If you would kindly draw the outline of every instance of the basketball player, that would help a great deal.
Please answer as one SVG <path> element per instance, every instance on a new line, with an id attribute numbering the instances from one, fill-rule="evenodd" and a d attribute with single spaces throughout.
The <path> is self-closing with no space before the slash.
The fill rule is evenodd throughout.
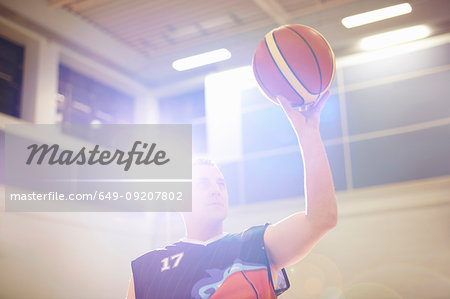
<path id="1" fill-rule="evenodd" d="M 149 298 L 175 299 L 190 298 L 275 298 L 289 287 L 289 282 L 284 268 L 301 260 L 325 234 L 337 224 L 337 208 L 332 177 L 324 146 L 320 137 L 319 128 L 320 113 L 328 96 L 328 91 L 323 97 L 307 109 L 295 110 L 285 98 L 278 99 L 298 138 L 304 163 L 306 211 L 300 211 L 274 224 L 267 224 L 250 228 L 238 234 L 224 234 L 222 224 L 227 215 L 228 205 L 228 197 L 224 178 L 221 172 L 210 160 L 199 160 L 193 164 L 193 212 L 183 214 L 186 230 L 186 238 L 160 249 L 151 251 L 132 262 L 132 274 L 127 297 L 140 299 Z"/>

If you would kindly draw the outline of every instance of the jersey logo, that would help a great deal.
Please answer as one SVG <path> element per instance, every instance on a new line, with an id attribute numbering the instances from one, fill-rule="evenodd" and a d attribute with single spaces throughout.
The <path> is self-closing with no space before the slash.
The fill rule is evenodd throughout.
<path id="1" fill-rule="evenodd" d="M 184 254 L 184 252 L 182 252 L 171 256 L 170 259 L 167 257 L 161 260 L 162 266 L 161 268 L 161 272 L 175 268 L 178 266 Z M 170 262 L 173 262 L 171 267 Z"/>
<path id="2" fill-rule="evenodd" d="M 249 263 L 246 263 L 237 258 L 234 263 L 229 267 L 223 270 L 219 269 L 210 269 L 205 271 L 209 274 L 209 276 L 198 281 L 193 287 L 191 293 L 191 297 L 198 299 L 205 299 L 210 297 L 224 282 L 229 276 L 236 272 L 248 270 L 253 270 L 268 269 L 265 265 Z"/>

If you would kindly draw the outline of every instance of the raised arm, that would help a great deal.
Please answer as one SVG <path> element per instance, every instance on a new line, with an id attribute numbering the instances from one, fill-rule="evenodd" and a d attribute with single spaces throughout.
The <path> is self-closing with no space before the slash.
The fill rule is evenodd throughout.
<path id="1" fill-rule="evenodd" d="M 323 236 L 337 224 L 337 205 L 335 197 L 333 180 L 326 152 L 319 131 L 320 113 L 328 97 L 328 92 L 307 110 L 301 111 L 295 110 L 287 100 L 283 98 L 278 99 L 297 136 L 302 154 L 304 169 L 306 207 L 305 211 L 300 211 L 268 227 L 263 237 L 271 266 L 275 271 L 293 264 L 303 258 Z"/>

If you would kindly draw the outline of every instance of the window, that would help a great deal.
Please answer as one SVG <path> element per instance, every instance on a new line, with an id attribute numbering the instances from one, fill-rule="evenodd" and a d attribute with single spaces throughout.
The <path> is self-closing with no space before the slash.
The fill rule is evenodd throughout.
<path id="1" fill-rule="evenodd" d="M 0 37 L 0 61 L 0 112 L 16 117 L 20 117 L 20 112 L 22 80 L 24 53 L 24 47 L 20 46 Z"/>

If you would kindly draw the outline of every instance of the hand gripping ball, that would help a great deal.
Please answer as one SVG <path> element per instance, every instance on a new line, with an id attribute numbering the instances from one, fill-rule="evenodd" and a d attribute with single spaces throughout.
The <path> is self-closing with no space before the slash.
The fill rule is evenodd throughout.
<path id="1" fill-rule="evenodd" d="M 282 96 L 294 103 L 294 106 L 300 106 L 312 104 L 323 94 L 327 91 L 331 84 L 334 77 L 335 69 L 335 59 L 334 54 L 329 44 L 326 40 L 319 32 L 312 28 L 304 25 L 286 25 L 275 29 L 266 34 L 264 38 L 257 46 L 252 62 L 254 75 L 263 93 L 272 101 L 278 104 L 277 96 Z"/>

